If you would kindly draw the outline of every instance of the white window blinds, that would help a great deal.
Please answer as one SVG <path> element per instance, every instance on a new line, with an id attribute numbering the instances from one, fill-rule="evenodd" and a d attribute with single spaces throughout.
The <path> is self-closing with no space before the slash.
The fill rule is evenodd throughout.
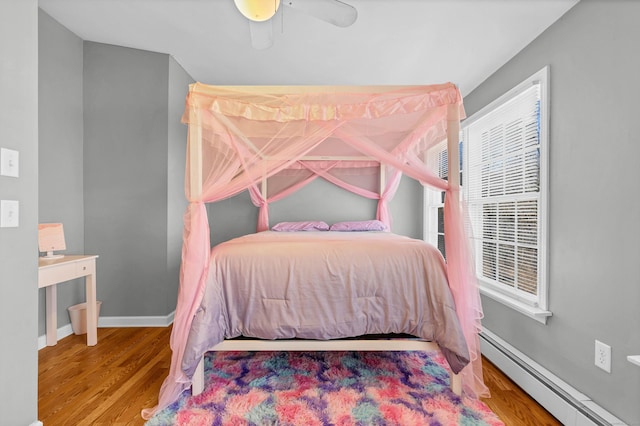
<path id="1" fill-rule="evenodd" d="M 518 299 L 537 305 L 541 278 L 540 269 L 541 251 L 540 226 L 541 192 L 541 87 L 537 82 L 465 127 L 465 143 L 467 148 L 465 189 L 476 247 L 477 272 L 482 281 L 511 294 Z"/>

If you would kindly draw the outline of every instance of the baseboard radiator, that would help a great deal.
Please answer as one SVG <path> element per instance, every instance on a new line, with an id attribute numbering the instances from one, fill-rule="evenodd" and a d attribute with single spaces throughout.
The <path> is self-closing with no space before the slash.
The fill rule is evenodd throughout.
<path id="1" fill-rule="evenodd" d="M 565 426 L 622 426 L 626 424 L 596 404 L 587 396 L 581 393 L 535 362 L 502 339 L 490 331 L 485 329 L 480 335 L 480 341 L 482 354 L 502 371 Z"/>

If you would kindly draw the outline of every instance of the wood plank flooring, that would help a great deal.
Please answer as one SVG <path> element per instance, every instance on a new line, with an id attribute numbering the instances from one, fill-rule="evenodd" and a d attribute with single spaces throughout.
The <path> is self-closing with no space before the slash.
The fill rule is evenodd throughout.
<path id="1" fill-rule="evenodd" d="M 143 425 L 144 421 L 140 415 L 141 408 L 155 406 L 160 387 L 169 370 L 171 351 L 169 347 L 170 328 L 98 328 L 98 346 L 86 347 L 86 336 L 71 335 L 59 341 L 56 346 L 43 348 L 39 352 L 39 394 L 38 409 L 39 419 L 46 426 L 96 426 Z M 484 381 L 490 389 L 492 398 L 482 400 L 509 426 L 521 426 L 561 425 L 554 418 L 487 360 L 483 360 Z"/>

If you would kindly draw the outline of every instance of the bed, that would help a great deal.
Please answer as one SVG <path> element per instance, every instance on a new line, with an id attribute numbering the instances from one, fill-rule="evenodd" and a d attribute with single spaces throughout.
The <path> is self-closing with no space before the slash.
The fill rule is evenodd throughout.
<path id="1" fill-rule="evenodd" d="M 459 197 L 458 152 L 459 122 L 464 113 L 461 96 L 455 85 L 338 87 L 212 86 L 195 83 L 191 85 L 182 121 L 188 126 L 187 164 L 185 190 L 189 205 L 185 214 L 180 284 L 171 339 L 172 357 L 170 371 L 162 386 L 157 407 L 143 411 L 144 419 L 172 402 L 191 385 L 201 386 L 203 352 L 233 348 L 280 348 L 286 350 L 331 349 L 354 345 L 359 348 L 383 349 L 391 344 L 346 341 L 334 339 L 383 333 L 404 333 L 421 338 L 392 343 L 394 348 L 424 348 L 427 340 L 440 348 L 454 372 L 459 372 L 461 393 L 472 398 L 488 394 L 482 378 L 478 336 L 482 309 L 464 225 L 463 206 Z M 385 232 L 354 232 L 272 233 L 269 222 L 268 205 L 294 192 L 319 177 L 361 196 L 379 200 L 376 219 L 393 229 L 388 206 L 403 174 L 445 193 L 445 222 L 446 264 L 436 250 L 423 242 Z M 247 190 L 259 211 L 256 233 L 211 248 L 209 237 L 215 230 L 215 219 L 210 229 L 206 203 L 221 200 Z M 449 180 L 438 177 L 425 164 L 425 152 L 443 141 L 447 140 Z M 248 262 L 244 256 L 253 251 L 281 254 L 266 261 L 254 256 Z M 317 259 L 334 257 L 338 246 L 343 248 L 340 267 Z M 241 336 L 263 339 L 257 342 L 226 339 Z M 277 276 L 276 264 L 294 276 Z M 242 273 L 232 271 L 230 263 L 241 262 Z M 313 270 L 299 266 L 305 257 L 314 266 Z M 356 284 L 352 276 L 374 274 Z M 226 252 L 245 253 L 236 260 Z M 398 241 L 403 248 L 389 249 Z M 296 310 L 301 303 L 305 311 Z"/>
<path id="2" fill-rule="evenodd" d="M 203 354 L 223 341 L 241 336 L 262 339 L 307 339 L 318 341 L 373 335 L 406 334 L 437 344 L 454 372 L 458 373 L 469 361 L 468 349 L 456 314 L 454 302 L 447 281 L 444 260 L 436 248 L 422 241 L 382 231 L 360 232 L 330 232 L 324 231 L 283 232 L 265 231 L 234 239 L 213 248 L 204 298 L 193 320 L 182 365 L 182 370 L 192 377 Z M 399 342 L 393 341 L 376 347 L 394 347 Z M 250 342 L 242 340 L 240 346 L 248 346 Z M 356 347 L 361 348 L 363 343 L 357 342 Z M 254 348 L 260 345 L 251 342 Z"/>

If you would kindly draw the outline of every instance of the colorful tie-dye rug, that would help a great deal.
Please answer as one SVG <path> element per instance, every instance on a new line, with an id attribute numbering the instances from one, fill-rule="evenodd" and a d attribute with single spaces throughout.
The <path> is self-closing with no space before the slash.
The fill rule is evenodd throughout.
<path id="1" fill-rule="evenodd" d="M 438 352 L 225 352 L 209 353 L 205 358 L 206 389 L 202 394 L 192 397 L 187 391 L 180 399 L 151 418 L 145 426 L 170 425 L 190 426 L 211 425 L 276 425 L 280 426 L 349 425 L 367 426 L 372 425 L 432 426 L 469 425 L 504 425 L 497 416 L 481 401 L 458 397 L 449 389 L 449 375 L 445 369 L 446 361 Z"/>

